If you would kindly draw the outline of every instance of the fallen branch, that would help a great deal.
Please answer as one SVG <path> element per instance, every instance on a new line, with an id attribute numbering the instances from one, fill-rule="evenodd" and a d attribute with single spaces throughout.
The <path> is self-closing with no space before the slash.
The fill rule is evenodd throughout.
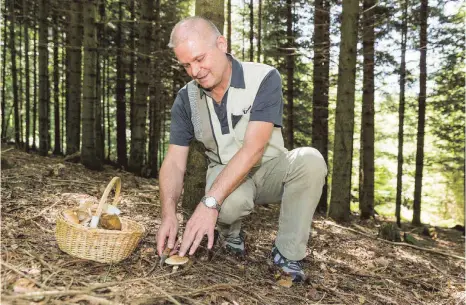
<path id="1" fill-rule="evenodd" d="M 16 267 L 8 263 L 1 261 L 1 265 L 15 272 L 21 276 L 22 277 L 27 279 L 32 282 L 39 287 L 44 288 L 48 288 L 47 286 L 40 283 L 30 277 L 16 268 Z"/>
<path id="2" fill-rule="evenodd" d="M 360 234 L 369 238 L 387 243 L 398 246 L 404 246 L 412 248 L 419 250 L 441 255 L 458 259 L 462 260 L 466 260 L 466 258 L 454 254 L 442 252 L 442 251 L 426 248 L 421 247 L 406 243 L 398 242 L 394 242 L 383 239 L 376 237 L 370 235 L 351 228 L 346 227 L 338 225 L 328 221 L 324 223 L 343 229 L 348 230 L 355 233 Z"/>
<path id="3" fill-rule="evenodd" d="M 142 281 L 148 284 L 152 287 L 156 289 L 158 291 L 166 296 L 172 303 L 178 305 L 182 305 L 168 293 L 156 285 L 146 279 L 145 279 Z"/>

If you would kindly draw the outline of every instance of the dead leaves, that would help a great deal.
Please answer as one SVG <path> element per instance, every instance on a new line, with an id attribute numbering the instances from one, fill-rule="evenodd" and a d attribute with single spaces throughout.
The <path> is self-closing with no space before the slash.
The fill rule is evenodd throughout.
<path id="1" fill-rule="evenodd" d="M 19 278 L 13 285 L 13 291 L 17 294 L 24 294 L 28 293 L 37 292 L 40 290 L 35 284 L 35 283 L 28 279 L 24 278 Z M 34 296 L 36 297 L 31 297 L 32 300 L 36 302 L 43 300 L 45 298 L 42 296 Z"/>

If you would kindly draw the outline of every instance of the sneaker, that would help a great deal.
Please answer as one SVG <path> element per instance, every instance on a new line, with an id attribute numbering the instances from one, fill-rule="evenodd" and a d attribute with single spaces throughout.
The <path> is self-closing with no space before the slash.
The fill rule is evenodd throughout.
<path id="1" fill-rule="evenodd" d="M 292 277 L 293 282 L 300 282 L 304 281 L 306 277 L 303 268 L 302 261 L 298 261 L 290 260 L 286 258 L 279 252 L 278 248 L 274 244 L 272 248 L 272 256 L 274 264 L 280 267 L 282 270 L 284 272 Z"/>
<path id="2" fill-rule="evenodd" d="M 230 236 L 225 238 L 222 236 L 218 236 L 220 241 L 221 245 L 224 246 L 227 251 L 235 255 L 244 256 L 245 254 L 245 235 L 243 231 L 240 231 L 239 235 L 237 236 Z"/>

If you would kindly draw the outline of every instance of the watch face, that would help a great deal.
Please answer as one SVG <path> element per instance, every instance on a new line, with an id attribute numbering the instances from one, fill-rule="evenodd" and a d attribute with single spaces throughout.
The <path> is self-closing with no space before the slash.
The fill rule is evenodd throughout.
<path id="1" fill-rule="evenodd" d="M 216 202 L 215 198 L 211 197 L 208 197 L 205 199 L 205 203 L 207 207 L 215 207 L 216 203 Z"/>

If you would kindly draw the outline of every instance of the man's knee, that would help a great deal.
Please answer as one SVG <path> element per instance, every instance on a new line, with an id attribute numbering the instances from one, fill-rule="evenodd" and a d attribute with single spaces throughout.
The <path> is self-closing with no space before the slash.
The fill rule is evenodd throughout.
<path id="1" fill-rule="evenodd" d="M 252 196 L 248 195 L 243 192 L 242 193 L 240 188 L 236 190 L 225 199 L 221 206 L 221 210 L 219 214 L 219 218 L 218 220 L 220 223 L 229 225 L 242 218 L 250 214 L 254 207 L 254 202 Z"/>
<path id="2" fill-rule="evenodd" d="M 327 174 L 327 166 L 325 161 L 321 153 L 317 149 L 310 147 L 304 147 L 300 148 L 297 148 L 298 152 L 297 151 L 297 156 L 295 160 L 298 164 L 297 165 L 298 168 L 301 168 L 306 171 L 307 174 L 313 177 L 317 176 L 316 175 L 325 177 Z"/>

